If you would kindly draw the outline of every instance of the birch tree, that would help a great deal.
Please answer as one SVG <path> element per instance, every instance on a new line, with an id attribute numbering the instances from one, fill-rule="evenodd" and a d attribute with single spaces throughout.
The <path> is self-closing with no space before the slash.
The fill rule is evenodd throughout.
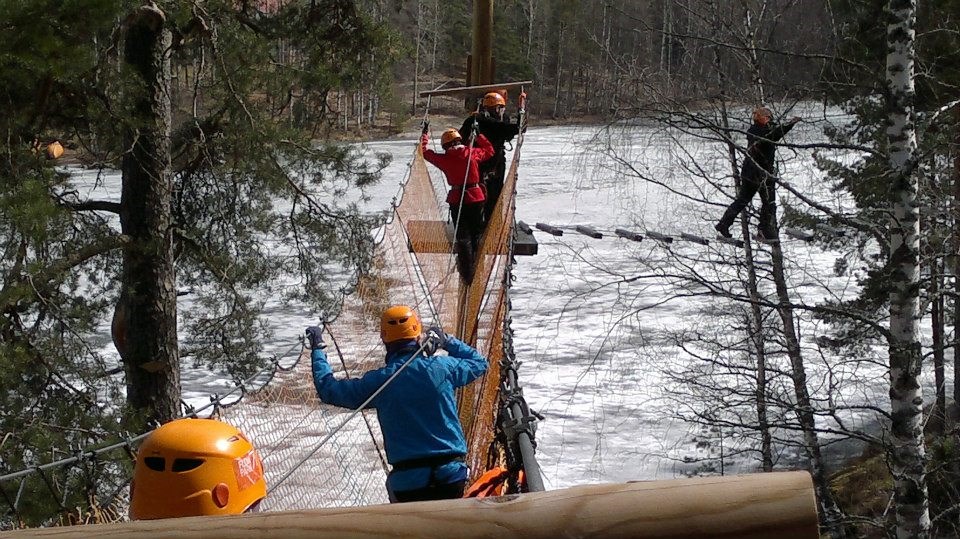
<path id="1" fill-rule="evenodd" d="M 927 494 L 925 450 L 923 435 L 923 394 L 919 379 L 922 363 L 919 329 L 920 316 L 919 301 L 919 208 L 917 202 L 918 170 L 914 107 L 915 90 L 914 80 L 916 0 L 889 0 L 890 22 L 887 29 L 886 79 L 887 83 L 887 137 L 889 145 L 889 170 L 891 203 L 889 223 L 891 284 L 890 289 L 890 334 L 889 349 L 892 457 L 891 467 L 895 485 L 894 500 L 897 536 L 902 539 L 928 537 L 930 529 L 929 502 Z"/>

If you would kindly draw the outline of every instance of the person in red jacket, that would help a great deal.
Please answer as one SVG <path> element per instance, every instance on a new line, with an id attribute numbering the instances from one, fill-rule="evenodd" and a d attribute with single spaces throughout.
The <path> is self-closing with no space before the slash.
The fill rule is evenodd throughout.
<path id="1" fill-rule="evenodd" d="M 438 153 L 428 148 L 429 138 L 426 133 L 421 136 L 421 143 L 424 159 L 441 170 L 451 188 L 447 198 L 456 231 L 456 245 L 458 269 L 465 282 L 472 283 L 475 258 L 484 224 L 484 204 L 486 195 L 480 181 L 479 164 L 494 155 L 494 149 L 486 137 L 481 134 L 476 137 L 474 147 L 470 148 L 463 145 L 461 135 L 457 129 L 452 128 L 445 130 L 441 137 L 441 143 L 444 153 Z"/>

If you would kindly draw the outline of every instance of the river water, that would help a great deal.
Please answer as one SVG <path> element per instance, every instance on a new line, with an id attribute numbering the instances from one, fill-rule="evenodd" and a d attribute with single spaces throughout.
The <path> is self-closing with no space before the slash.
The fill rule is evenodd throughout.
<path id="1" fill-rule="evenodd" d="M 669 246 L 647 238 L 638 243 L 612 235 L 615 228 L 676 234 L 685 232 L 713 239 L 713 226 L 729 199 L 731 182 L 723 146 L 692 134 L 639 124 L 606 137 L 602 126 L 531 127 L 526 134 L 517 187 L 517 219 L 533 225 L 537 221 L 566 228 L 561 238 L 538 232 L 539 254 L 517 259 L 512 296 L 515 355 L 522 363 L 519 372 L 527 402 L 545 417 L 537 431 L 538 455 L 548 489 L 586 483 L 669 478 L 695 471 L 697 458 L 721 467 L 725 473 L 756 470 L 755 456 L 733 430 L 705 431 L 678 420 L 678 416 L 716 407 L 717 403 L 699 402 L 668 374 L 696 362 L 679 334 L 736 334 L 728 314 L 731 305 L 708 295 L 684 280 L 684 272 L 694 272 L 706 280 L 729 278 L 729 266 L 720 261 L 736 261 L 743 253 L 731 246 L 678 241 Z M 883 367 L 848 363 L 820 354 L 812 339 L 824 329 L 808 315 L 801 314 L 799 329 L 810 371 L 809 384 L 814 395 L 847 404 L 873 404 L 887 409 Z M 839 253 L 796 241 L 783 242 L 794 301 L 812 304 L 825 298 L 844 298 L 857 291 L 855 271 L 838 275 L 832 270 Z M 807 195 L 838 209 L 851 203 L 825 186 L 809 151 L 780 150 L 783 179 Z M 395 156 L 380 185 L 368 191 L 364 211 L 384 211 L 397 194 L 416 142 L 412 139 L 371 142 L 366 147 Z M 270 304 L 265 320 L 275 335 L 266 352 L 282 354 L 317 317 L 306 309 Z M 208 403 L 210 394 L 232 386 L 220 374 L 189 368 L 184 374 L 185 399 L 196 406 Z M 823 124 L 843 119 L 812 111 L 789 137 L 798 142 L 820 141 Z M 778 446 L 777 464 L 785 468 L 802 465 L 795 449 Z M 95 191 L 119 194 L 117 174 L 109 174 L 98 179 Z M 869 414 L 846 412 L 848 426 L 868 428 L 876 422 Z M 570 230 L 574 225 L 588 225 L 604 233 L 604 239 L 593 239 Z M 618 165 L 597 148 L 614 146 L 632 170 Z M 795 197 L 781 189 L 781 204 L 799 204 Z M 883 350 L 876 350 L 878 364 L 884 363 Z M 714 178 L 724 193 L 702 177 Z M 113 353 L 105 337 L 103 353 Z"/>

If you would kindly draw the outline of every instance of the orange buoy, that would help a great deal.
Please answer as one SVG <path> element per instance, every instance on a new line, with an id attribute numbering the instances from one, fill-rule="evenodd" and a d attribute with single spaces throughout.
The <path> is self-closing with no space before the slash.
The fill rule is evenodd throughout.
<path id="1" fill-rule="evenodd" d="M 63 155 L 64 149 L 62 145 L 57 141 L 55 141 L 46 146 L 46 154 L 48 159 L 55 159 L 59 158 Z"/>

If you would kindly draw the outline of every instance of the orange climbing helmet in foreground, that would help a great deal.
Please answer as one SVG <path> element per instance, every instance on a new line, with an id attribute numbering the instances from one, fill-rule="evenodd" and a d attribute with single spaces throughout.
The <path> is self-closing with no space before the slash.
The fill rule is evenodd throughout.
<path id="1" fill-rule="evenodd" d="M 506 102 L 504 97 L 501 93 L 497 92 L 489 92 L 483 96 L 482 105 L 490 108 L 498 106 L 505 106 Z"/>
<path id="2" fill-rule="evenodd" d="M 422 328 L 421 324 L 416 314 L 410 307 L 403 305 L 396 305 L 388 308 L 383 312 L 381 319 L 381 337 L 384 344 L 400 340 L 416 339 L 420 336 Z"/>
<path id="3" fill-rule="evenodd" d="M 208 515 L 226 515 L 243 513 L 254 508 L 267 494 L 262 461 L 250 441 L 236 428 L 226 423 L 212 419 L 183 418 L 166 423 L 151 433 L 138 450 L 131 489 L 129 514 L 131 519 L 153 519 Z"/>

